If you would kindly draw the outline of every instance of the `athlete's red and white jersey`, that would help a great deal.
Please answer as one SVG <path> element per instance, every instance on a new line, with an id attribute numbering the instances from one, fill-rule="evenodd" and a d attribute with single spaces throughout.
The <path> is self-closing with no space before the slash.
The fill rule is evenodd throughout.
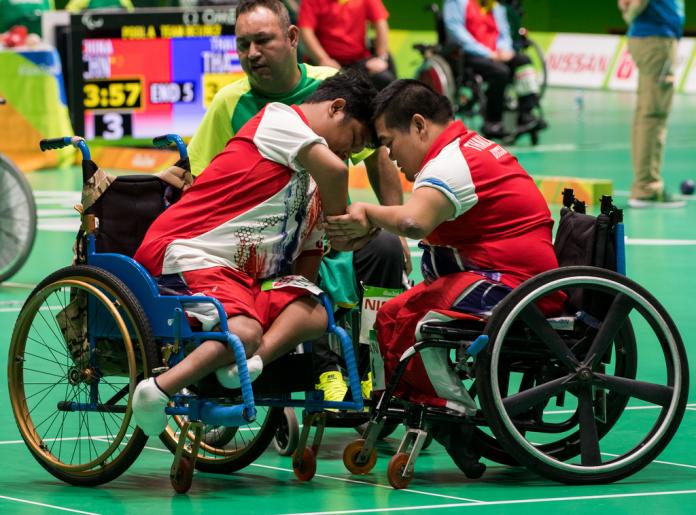
<path id="1" fill-rule="evenodd" d="M 457 271 L 472 271 L 512 287 L 541 272 L 557 267 L 551 232 L 553 221 L 545 201 L 533 180 L 507 151 L 499 145 L 466 128 L 461 122 L 457 121 L 448 126 L 435 142 L 426 156 L 414 184 L 414 190 L 423 187 L 433 187 L 442 192 L 453 204 L 455 211 L 453 218 L 439 225 L 421 244 L 424 249 L 422 264 L 424 277 L 430 280 Z"/>
<path id="2" fill-rule="evenodd" d="M 250 120 L 215 158 L 178 202 L 169 208 L 152 224 L 134 257 L 154 275 L 169 274 L 222 266 L 242 271 L 253 278 L 261 279 L 286 273 L 289 265 L 303 252 L 321 253 L 323 245 L 323 232 L 317 223 L 321 215 L 321 203 L 315 182 L 297 161 L 297 155 L 302 148 L 315 143 L 326 144 L 325 140 L 312 131 L 301 111 L 295 106 L 271 103 Z"/>

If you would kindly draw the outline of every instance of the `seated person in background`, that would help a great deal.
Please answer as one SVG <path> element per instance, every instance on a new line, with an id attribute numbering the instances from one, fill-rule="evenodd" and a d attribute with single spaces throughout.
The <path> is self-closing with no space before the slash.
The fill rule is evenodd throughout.
<path id="1" fill-rule="evenodd" d="M 485 136 L 497 138 L 505 136 L 502 120 L 505 87 L 514 80 L 519 102 L 518 125 L 525 128 L 545 127 L 545 122 L 534 115 L 532 110 L 539 105 L 539 88 L 536 78 L 536 73 L 527 56 L 514 52 L 512 40 L 505 7 L 492 0 L 444 0 L 443 14 L 448 43 L 451 47 L 458 47 L 464 54 L 465 65 L 481 75 L 487 84 L 484 123 L 480 133 Z"/>
<path id="2" fill-rule="evenodd" d="M 378 312 L 375 326 L 388 380 L 395 370 L 404 351 L 415 343 L 419 324 L 429 317 L 437 316 L 433 310 L 455 311 L 477 315 L 490 311 L 512 289 L 530 277 L 558 266 L 552 242 L 553 221 L 546 203 L 532 179 L 506 150 L 454 120 L 449 101 L 419 81 L 398 80 L 380 92 L 374 102 L 375 129 L 380 143 L 387 146 L 408 180 L 414 181 L 413 194 L 403 206 L 381 206 L 364 203 L 350 204 L 347 215 L 327 217 L 329 237 L 334 241 L 349 240 L 362 236 L 375 228 L 383 228 L 398 235 L 421 240 L 423 282 L 385 304 Z M 440 349 L 427 349 L 411 360 L 396 393 L 415 402 L 466 412 L 472 408 L 470 399 Z M 560 312 L 562 299 L 554 298 L 540 306 L 548 314 Z M 457 454 L 456 446 L 447 451 Z"/>
<path id="3" fill-rule="evenodd" d="M 370 103 L 376 92 L 369 82 L 357 73 L 337 75 L 326 80 L 299 106 L 270 103 L 244 126 L 177 202 L 155 220 L 134 257 L 154 276 L 178 276 L 192 293 L 213 296 L 223 304 L 231 332 L 239 337 L 244 345 L 252 378 L 260 373 L 264 363 L 269 363 L 305 341 L 319 337 L 326 331 L 327 319 L 324 307 L 308 294 L 317 287 L 301 288 L 298 279 L 288 287 L 266 290 L 261 287 L 263 280 L 293 273 L 314 282 L 322 255 L 324 234 L 321 222 L 322 215 L 345 213 L 347 202 L 347 167 L 344 160 L 352 153 L 361 151 L 372 140 Z M 197 347 L 184 360 L 161 375 L 140 382 L 134 392 L 133 410 L 136 423 L 150 436 L 160 434 L 166 424 L 164 408 L 170 396 L 215 370 L 222 385 L 232 388 L 239 386 L 237 366 L 228 366 L 234 362 L 234 354 L 226 343 L 209 340 Z"/>
<path id="4" fill-rule="evenodd" d="M 305 53 L 318 65 L 340 68 L 355 68 L 367 73 L 377 89 L 381 89 L 397 78 L 389 66 L 388 33 L 388 13 L 381 0 L 302 0 L 298 20 Z M 375 34 L 375 54 L 371 53 L 366 44 L 366 26 L 369 21 L 374 26 Z"/>

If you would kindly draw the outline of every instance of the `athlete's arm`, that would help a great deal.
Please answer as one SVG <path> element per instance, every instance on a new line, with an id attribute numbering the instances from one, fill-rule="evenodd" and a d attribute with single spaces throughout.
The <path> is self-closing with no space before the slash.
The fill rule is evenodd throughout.
<path id="1" fill-rule="evenodd" d="M 304 147 L 297 153 L 297 159 L 304 169 L 310 174 L 317 184 L 322 202 L 324 215 L 338 215 L 346 213 L 348 188 L 348 169 L 345 163 L 324 144 L 316 143 Z"/>
<path id="2" fill-rule="evenodd" d="M 319 268 L 322 257 L 322 253 L 302 253 L 296 260 L 293 265 L 293 273 L 296 275 L 300 275 L 315 283 L 317 282 Z"/>
<path id="3" fill-rule="evenodd" d="M 327 218 L 327 233 L 332 240 L 351 240 L 362 237 L 365 233 L 375 227 L 383 228 L 397 235 L 417 239 L 422 239 L 432 232 L 437 226 L 453 217 L 455 213 L 455 209 L 451 201 L 437 189 L 429 187 L 423 187 L 416 189 L 404 206 L 382 206 L 364 203 L 351 204 L 348 214 L 342 216 Z"/>

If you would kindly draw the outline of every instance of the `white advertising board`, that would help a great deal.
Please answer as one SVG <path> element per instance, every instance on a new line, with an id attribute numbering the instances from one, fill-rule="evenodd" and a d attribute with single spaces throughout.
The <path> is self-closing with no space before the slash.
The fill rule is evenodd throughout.
<path id="1" fill-rule="evenodd" d="M 546 60 L 548 75 L 548 84 L 552 86 L 567 86 L 589 88 L 602 88 L 610 70 L 613 58 L 622 39 L 617 36 L 605 35 L 570 34 L 559 34 L 555 37 L 546 54 Z"/>

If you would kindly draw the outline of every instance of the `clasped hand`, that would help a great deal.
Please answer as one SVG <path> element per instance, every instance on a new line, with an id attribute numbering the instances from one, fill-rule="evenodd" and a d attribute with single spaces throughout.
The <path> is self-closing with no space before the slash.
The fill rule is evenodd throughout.
<path id="1" fill-rule="evenodd" d="M 366 212 L 366 204 L 357 202 L 348 206 L 346 214 L 334 216 L 327 216 L 325 222 L 325 230 L 333 248 L 340 250 L 356 250 L 366 245 L 378 230 L 370 222 Z"/>

